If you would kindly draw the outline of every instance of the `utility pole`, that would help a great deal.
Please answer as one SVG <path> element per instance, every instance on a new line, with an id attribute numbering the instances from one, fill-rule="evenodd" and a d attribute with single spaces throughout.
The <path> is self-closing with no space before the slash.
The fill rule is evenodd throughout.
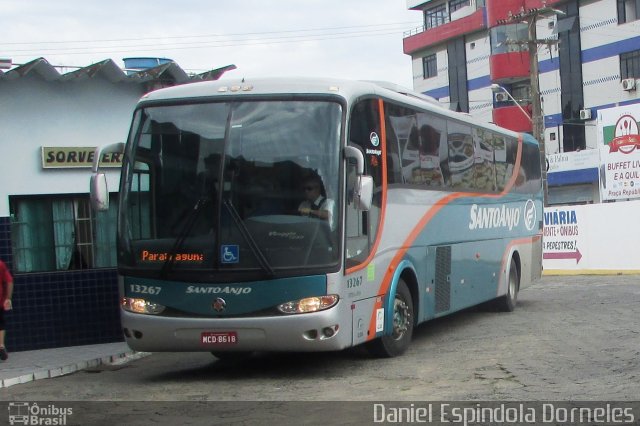
<path id="1" fill-rule="evenodd" d="M 530 83 L 532 106 L 532 117 L 533 127 L 532 132 L 534 137 L 538 140 L 540 153 L 541 175 L 543 187 L 543 201 L 545 208 L 548 204 L 548 192 L 546 150 L 544 127 L 544 120 L 539 83 L 539 75 L 538 52 L 539 41 L 537 39 L 536 29 L 537 13 L 528 21 L 528 45 L 530 69 Z"/>
<path id="2" fill-rule="evenodd" d="M 529 53 L 530 83 L 532 111 L 532 134 L 539 144 L 541 171 L 541 175 L 543 187 L 543 200 L 544 206 L 548 206 L 548 192 L 546 150 L 544 127 L 544 118 L 541 99 L 539 81 L 538 48 L 541 45 L 545 45 L 550 46 L 558 43 L 558 40 L 541 40 L 537 39 L 536 23 L 539 18 L 547 15 L 563 13 L 547 6 L 543 2 L 543 7 L 526 10 L 522 9 L 519 13 L 514 15 L 510 13 L 507 19 L 496 21 L 500 24 L 508 24 L 526 22 L 528 25 L 528 35 L 526 40 L 506 41 L 510 44 L 526 45 Z"/>

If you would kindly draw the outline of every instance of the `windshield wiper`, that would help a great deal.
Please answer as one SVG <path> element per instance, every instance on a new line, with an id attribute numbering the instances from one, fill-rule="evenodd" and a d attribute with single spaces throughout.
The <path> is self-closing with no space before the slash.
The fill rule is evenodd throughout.
<path id="1" fill-rule="evenodd" d="M 177 253 L 182 247 L 187 237 L 193 228 L 200 212 L 207 200 L 207 197 L 200 197 L 188 214 L 180 231 L 175 241 L 168 253 L 167 257 L 162 267 L 161 272 L 162 277 L 165 279 L 175 263 L 175 257 Z"/>
<path id="2" fill-rule="evenodd" d="M 227 209 L 243 237 L 247 242 L 251 250 L 257 259 L 262 268 L 270 277 L 274 277 L 274 271 L 253 237 L 242 220 L 238 212 L 228 199 L 223 199 L 223 204 Z"/>

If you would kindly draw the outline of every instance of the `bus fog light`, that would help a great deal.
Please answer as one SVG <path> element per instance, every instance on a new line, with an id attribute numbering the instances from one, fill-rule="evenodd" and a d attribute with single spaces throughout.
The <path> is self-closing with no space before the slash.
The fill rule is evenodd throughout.
<path id="1" fill-rule="evenodd" d="M 303 335 L 305 339 L 309 340 L 313 340 L 317 339 L 318 335 L 318 331 L 316 330 L 309 330 L 305 332 L 304 331 Z"/>
<path id="2" fill-rule="evenodd" d="M 293 301 L 287 302 L 277 306 L 279 311 L 286 314 L 309 313 L 324 310 L 332 307 L 337 304 L 339 297 L 338 295 L 327 295 L 325 296 L 311 297 Z"/>
<path id="3" fill-rule="evenodd" d="M 336 332 L 338 327 L 336 326 L 335 325 L 335 329 L 332 327 L 327 327 L 323 328 L 323 335 L 327 338 L 333 337 Z"/>
<path id="4" fill-rule="evenodd" d="M 165 306 L 163 305 L 151 302 L 144 299 L 136 298 L 129 298 L 125 297 L 121 299 L 121 305 L 124 310 L 136 313 L 146 314 L 157 315 L 161 313 L 165 310 Z"/>

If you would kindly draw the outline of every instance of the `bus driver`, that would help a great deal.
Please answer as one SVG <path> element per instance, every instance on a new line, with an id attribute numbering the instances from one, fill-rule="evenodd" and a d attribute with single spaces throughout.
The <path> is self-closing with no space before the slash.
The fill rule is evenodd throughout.
<path id="1" fill-rule="evenodd" d="M 322 180 L 319 175 L 314 173 L 303 180 L 303 184 L 302 188 L 304 193 L 305 199 L 298 207 L 298 212 L 302 215 L 326 220 L 332 230 L 334 229 L 333 212 L 335 202 L 331 199 L 327 198 L 325 189 Z"/>

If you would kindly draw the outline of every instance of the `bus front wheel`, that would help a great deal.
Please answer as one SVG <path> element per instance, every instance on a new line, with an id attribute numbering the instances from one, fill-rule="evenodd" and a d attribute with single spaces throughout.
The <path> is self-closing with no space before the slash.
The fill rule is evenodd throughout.
<path id="1" fill-rule="evenodd" d="M 393 318 L 393 328 L 391 334 L 383 336 L 367 343 L 367 348 L 373 355 L 381 357 L 392 357 L 400 355 L 405 352 L 411 342 L 414 324 L 414 315 L 412 297 L 407 285 L 402 279 L 400 279 L 394 299 L 392 316 Z"/>

